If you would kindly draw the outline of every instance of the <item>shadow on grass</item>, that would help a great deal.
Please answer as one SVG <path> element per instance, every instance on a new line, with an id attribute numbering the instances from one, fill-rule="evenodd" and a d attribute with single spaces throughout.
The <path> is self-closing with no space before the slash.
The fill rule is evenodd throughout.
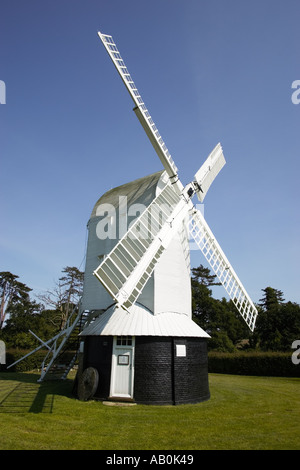
<path id="1" fill-rule="evenodd" d="M 62 381 L 46 381 L 41 383 L 37 383 L 39 375 L 32 373 L 0 373 L 0 413 L 53 413 L 54 400 L 56 395 L 60 395 L 67 396 L 72 398 L 73 380 L 69 379 Z"/>

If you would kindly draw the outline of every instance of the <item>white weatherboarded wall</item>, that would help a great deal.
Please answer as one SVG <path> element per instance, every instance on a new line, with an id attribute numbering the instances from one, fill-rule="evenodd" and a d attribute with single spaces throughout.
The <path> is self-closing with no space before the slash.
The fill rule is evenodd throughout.
<path id="1" fill-rule="evenodd" d="M 110 190 L 99 199 L 95 205 L 88 223 L 88 237 L 82 306 L 84 310 L 106 310 L 114 301 L 102 285 L 95 277 L 93 273 L 100 263 L 103 256 L 107 255 L 119 240 L 119 236 L 124 234 L 127 226 L 139 215 L 138 210 L 141 206 L 147 207 L 167 181 L 165 172 L 159 172 Z M 181 229 L 164 253 L 152 276 L 145 286 L 142 293 L 138 299 L 138 303 L 144 306 L 155 315 L 169 312 L 183 314 L 191 318 L 191 293 L 188 244 L 184 223 Z M 99 233 L 103 228 L 104 222 L 109 220 L 109 209 L 112 213 L 111 222 L 112 226 L 106 228 L 110 234 L 117 233 L 115 238 L 108 237 L 103 239 L 99 239 Z M 103 209 L 108 209 L 107 213 Z"/>

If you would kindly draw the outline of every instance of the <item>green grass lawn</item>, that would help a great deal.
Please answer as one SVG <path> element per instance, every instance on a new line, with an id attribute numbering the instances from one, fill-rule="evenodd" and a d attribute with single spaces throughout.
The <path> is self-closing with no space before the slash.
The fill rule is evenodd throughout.
<path id="1" fill-rule="evenodd" d="M 97 401 L 81 402 L 72 396 L 72 381 L 36 383 L 38 375 L 31 373 L 0 373 L 0 450 L 38 450 L 48 449 L 83 450 L 97 449 L 112 450 L 172 450 L 223 449 L 300 449 L 300 378 L 253 377 L 213 374 L 209 375 L 211 397 L 209 401 L 194 405 L 166 406 L 149 406 L 145 405 L 125 406 L 109 406 Z"/>

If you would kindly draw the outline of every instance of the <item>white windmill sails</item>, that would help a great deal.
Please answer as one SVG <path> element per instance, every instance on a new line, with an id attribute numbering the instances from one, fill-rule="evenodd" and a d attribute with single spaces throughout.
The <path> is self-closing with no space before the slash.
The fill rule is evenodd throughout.
<path id="1" fill-rule="evenodd" d="M 132 79 L 112 37 L 98 32 L 100 38 L 121 77 L 135 104 L 134 110 L 163 165 L 169 178 L 169 182 L 160 193 L 152 202 L 94 272 L 94 274 L 108 291 L 117 303 L 127 309 L 135 302 L 153 271 L 162 254 L 185 219 L 190 216 L 189 230 L 192 236 L 208 262 L 249 327 L 253 332 L 257 315 L 257 310 L 221 248 L 201 213 L 196 208 L 192 202 L 192 197 L 196 194 L 202 203 L 211 184 L 225 163 L 222 148 L 219 143 L 195 175 L 194 180 L 185 187 L 179 179 L 177 168 Z"/>

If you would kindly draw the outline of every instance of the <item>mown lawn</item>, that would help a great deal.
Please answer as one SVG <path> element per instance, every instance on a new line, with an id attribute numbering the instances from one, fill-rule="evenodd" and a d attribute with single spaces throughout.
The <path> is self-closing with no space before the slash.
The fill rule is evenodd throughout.
<path id="1" fill-rule="evenodd" d="M 36 383 L 38 375 L 31 373 L 0 373 L 0 450 L 42 450 L 46 449 L 85 450 L 140 450 L 255 449 L 300 449 L 300 378 L 253 377 L 210 374 L 210 384 L 211 400 L 195 405 L 165 406 L 109 406 L 97 401 L 81 402 L 72 396 L 72 381 Z"/>

